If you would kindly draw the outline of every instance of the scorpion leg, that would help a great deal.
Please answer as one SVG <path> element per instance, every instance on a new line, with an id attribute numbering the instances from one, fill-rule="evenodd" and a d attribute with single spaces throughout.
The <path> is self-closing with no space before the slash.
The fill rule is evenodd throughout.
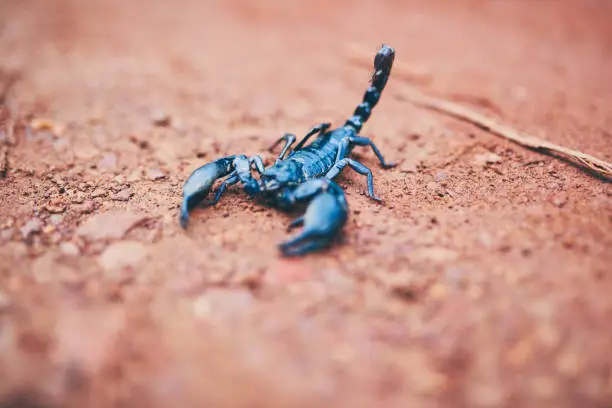
<path id="1" fill-rule="evenodd" d="M 334 164 L 345 158 L 346 158 L 349 148 L 350 144 L 350 140 L 347 136 L 347 138 L 344 138 L 340 141 L 334 162 Z"/>
<path id="2" fill-rule="evenodd" d="M 288 226 L 289 230 L 302 225 L 304 226 L 302 232 L 288 241 L 279 245 L 284 256 L 297 256 L 328 247 L 332 242 L 345 224 L 348 218 L 348 206 L 342 190 L 336 183 L 327 179 L 314 179 L 301 185 L 292 192 L 292 201 L 296 202 L 311 199 L 304 215 L 293 220 Z"/>
<path id="3" fill-rule="evenodd" d="M 231 186 L 235 184 L 239 181 L 239 178 L 235 170 L 226 180 L 222 182 L 217 190 L 214 198 L 211 202 L 211 205 L 216 205 L 225 191 L 226 191 L 227 187 Z"/>
<path id="4" fill-rule="evenodd" d="M 259 156 L 254 156 L 250 158 L 249 157 L 249 161 L 250 165 L 255 165 L 255 168 L 259 174 L 262 174 L 265 170 L 262 158 Z"/>
<path id="5" fill-rule="evenodd" d="M 295 151 L 301 149 L 310 137 L 318 133 L 323 133 L 328 130 L 331 126 L 331 123 L 325 122 L 327 123 L 322 123 L 315 126 L 308 132 L 293 150 Z"/>
<path id="6" fill-rule="evenodd" d="M 376 201 L 380 202 L 382 200 L 374 194 L 373 185 L 373 176 L 371 170 L 366 166 L 360 163 L 355 160 L 348 158 L 343 158 L 335 163 L 331 169 L 326 173 L 325 177 L 329 179 L 333 179 L 348 165 L 354 170 L 360 174 L 368 176 L 367 177 L 368 196 Z"/>
<path id="7" fill-rule="evenodd" d="M 357 136 L 353 136 L 349 138 L 350 143 L 359 146 L 369 146 L 374 152 L 383 168 L 390 168 L 395 167 L 398 163 L 390 163 L 386 162 L 382 154 L 375 144 L 370 138 Z"/>
<path id="8" fill-rule="evenodd" d="M 286 142 L 282 150 L 277 159 L 277 162 L 284 159 L 285 156 L 288 152 L 291 147 L 296 140 L 296 136 L 290 133 L 286 133 L 269 147 L 268 151 L 272 152 L 271 151 L 278 146 L 282 141 Z M 303 138 L 293 150 L 298 150 L 303 147 L 303 146 L 312 135 L 319 133 L 324 132 L 331 127 L 331 123 L 322 123 L 313 127 Z"/>
<path id="9" fill-rule="evenodd" d="M 277 162 L 284 159 L 286 154 L 296 140 L 296 136 L 290 133 L 286 133 L 269 147 L 268 151 L 271 152 L 284 140 L 285 144 L 281 152 L 276 160 Z"/>

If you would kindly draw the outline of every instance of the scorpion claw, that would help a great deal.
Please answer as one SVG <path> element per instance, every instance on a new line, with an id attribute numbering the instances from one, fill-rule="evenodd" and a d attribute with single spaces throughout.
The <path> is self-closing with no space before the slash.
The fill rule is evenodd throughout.
<path id="1" fill-rule="evenodd" d="M 186 201 L 183 201 L 181 207 L 179 219 L 181 227 L 186 230 L 189 220 L 189 211 L 188 206 Z"/>
<path id="2" fill-rule="evenodd" d="M 320 191 L 311 201 L 306 210 L 304 215 L 295 219 L 288 225 L 288 231 L 302 224 L 304 227 L 301 233 L 289 240 L 279 245 L 280 250 L 284 256 L 297 256 L 322 249 L 329 246 L 343 227 L 347 220 L 348 216 L 348 207 L 343 192 L 339 187 L 335 186 L 337 188 L 332 188 Z"/>
<path id="3" fill-rule="evenodd" d="M 183 189 L 183 199 L 180 210 L 180 224 L 182 228 L 186 228 L 189 221 L 189 213 L 207 197 L 214 183 L 219 178 L 225 176 L 232 172 L 234 156 L 222 158 L 210 163 L 204 165 L 196 169 L 189 177 L 184 184 Z"/>

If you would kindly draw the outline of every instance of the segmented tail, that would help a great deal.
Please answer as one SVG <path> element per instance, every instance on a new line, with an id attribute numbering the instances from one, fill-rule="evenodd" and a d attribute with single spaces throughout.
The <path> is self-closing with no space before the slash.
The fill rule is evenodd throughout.
<path id="1" fill-rule="evenodd" d="M 389 77 L 394 59 L 395 55 L 394 49 L 384 44 L 376 55 L 374 61 L 374 72 L 371 79 L 369 87 L 365 93 L 362 102 L 358 105 L 353 114 L 345 123 L 344 126 L 352 127 L 357 134 L 361 129 L 363 125 L 369 118 L 372 110 L 378 102 Z"/>

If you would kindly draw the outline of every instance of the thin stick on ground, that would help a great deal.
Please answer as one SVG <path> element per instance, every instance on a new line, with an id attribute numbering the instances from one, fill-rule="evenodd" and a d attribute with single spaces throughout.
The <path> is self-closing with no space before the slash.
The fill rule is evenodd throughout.
<path id="1" fill-rule="evenodd" d="M 473 124 L 484 130 L 525 147 L 565 159 L 571 161 L 581 168 L 590 172 L 606 180 L 612 180 L 612 164 L 588 154 L 564 147 L 520 132 L 508 126 L 498 122 L 477 112 L 455 103 L 441 99 L 425 95 L 410 86 L 407 91 L 397 95 L 397 99 L 409 102 L 417 106 L 442 113 Z M 353 52 L 349 57 L 351 61 L 366 65 L 370 63 L 371 55 L 357 55 Z M 406 67 L 400 66 L 403 71 L 407 71 Z"/>
<path id="2" fill-rule="evenodd" d="M 20 77 L 19 73 L 15 72 L 10 72 L 6 73 L 0 69 L 0 136 L 2 136 L 0 139 L 0 178 L 4 178 L 7 176 L 9 169 L 9 159 L 10 147 L 15 144 L 14 136 L 15 132 L 15 123 L 10 110 L 7 105 L 8 94 L 12 87 Z"/>
<path id="3" fill-rule="evenodd" d="M 0 146 L 0 178 L 4 178 L 8 175 L 9 169 L 9 156 L 11 143 L 14 139 L 14 126 L 15 124 L 11 117 L 6 121 L 5 130 L 1 129 L 0 128 L 0 132 L 4 132 L 4 139 Z M 0 106 L 0 110 L 3 108 Z"/>
<path id="4" fill-rule="evenodd" d="M 525 147 L 539 151 L 562 157 L 575 163 L 583 169 L 587 169 L 591 172 L 603 178 L 612 180 L 612 164 L 585 153 L 564 147 L 545 140 L 540 139 L 530 135 L 523 134 L 516 130 L 506 125 L 501 124 L 483 115 L 455 103 L 424 95 L 415 90 L 411 90 L 404 95 L 398 95 L 398 99 L 406 101 L 418 106 L 445 114 L 471 123 L 491 133 L 514 142 Z"/>

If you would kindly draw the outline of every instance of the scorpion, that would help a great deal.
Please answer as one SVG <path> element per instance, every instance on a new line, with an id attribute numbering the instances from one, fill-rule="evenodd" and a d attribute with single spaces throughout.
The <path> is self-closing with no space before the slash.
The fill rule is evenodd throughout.
<path id="1" fill-rule="evenodd" d="M 349 210 L 343 189 L 333 180 L 347 166 L 367 178 L 367 195 L 377 203 L 382 200 L 374 194 L 372 170 L 349 156 L 355 146 L 370 147 L 383 168 L 393 168 L 397 163 L 388 163 L 372 139 L 358 135 L 381 96 L 389 77 L 395 56 L 395 50 L 384 43 L 374 58 L 374 70 L 362 101 L 342 126 L 332 130 L 329 122 L 316 125 L 293 147 L 298 138 L 293 133 L 286 133 L 271 145 L 267 151 L 273 152 L 281 143 L 285 143 L 273 165 L 265 168 L 260 156 L 233 155 L 221 158 L 197 168 L 186 180 L 183 187 L 183 198 L 180 210 L 180 224 L 183 229 L 187 228 L 190 212 L 206 198 L 217 180 L 226 177 L 220 184 L 210 204 L 216 205 L 227 188 L 238 183 L 251 198 L 261 198 L 272 206 L 283 211 L 290 211 L 300 204 L 307 204 L 305 213 L 290 222 L 286 231 L 302 226 L 303 230 L 291 239 L 278 245 L 283 256 L 298 256 L 328 248 L 347 222 Z M 259 174 L 258 180 L 253 177 L 253 171 Z M 307 145 L 308 140 L 316 135 L 315 139 Z"/>

